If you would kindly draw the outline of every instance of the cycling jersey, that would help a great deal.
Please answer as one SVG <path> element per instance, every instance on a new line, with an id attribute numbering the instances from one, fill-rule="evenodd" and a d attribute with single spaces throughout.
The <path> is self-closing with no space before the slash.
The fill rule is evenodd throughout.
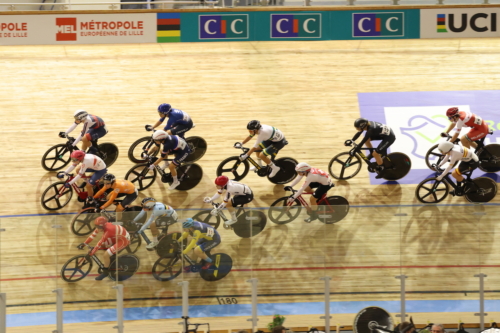
<path id="1" fill-rule="evenodd" d="M 463 126 L 469 127 L 472 128 L 480 128 L 484 124 L 484 120 L 480 117 L 468 111 L 461 111 L 457 114 L 459 115 L 459 120 L 455 122 L 456 124 L 456 132 L 460 132 Z"/>
<path id="2" fill-rule="evenodd" d="M 114 254 L 129 245 L 130 239 L 129 234 L 125 228 L 119 225 L 115 225 L 111 223 L 106 223 L 103 228 L 104 234 L 94 248 L 88 255 L 92 255 L 101 248 L 107 248 L 110 255 Z M 89 244 L 96 236 L 100 231 L 97 227 L 94 231 L 87 239 L 84 243 Z"/>
<path id="3" fill-rule="evenodd" d="M 75 146 L 79 143 L 83 136 L 87 134 L 91 129 L 97 129 L 103 127 L 107 134 L 107 130 L 104 122 L 100 117 L 92 115 L 89 114 L 82 122 L 83 124 L 83 128 L 80 134 L 75 140 L 72 145 Z M 76 122 L 70 126 L 66 131 L 66 135 L 73 131 L 78 125 Z"/>
<path id="4" fill-rule="evenodd" d="M 278 129 L 274 127 L 267 125 L 261 125 L 256 142 L 254 146 L 256 148 L 258 148 L 261 143 L 267 141 L 278 142 L 284 139 L 285 138 L 283 133 Z"/>
<path id="5" fill-rule="evenodd" d="M 237 196 L 242 195 L 244 196 L 253 194 L 249 186 L 248 185 L 231 180 L 229 180 L 225 188 L 226 192 L 226 193 L 223 199 L 224 200 L 224 204 L 222 204 L 222 209 L 232 196 Z M 223 193 L 224 189 L 219 189 L 215 195 L 211 198 L 211 202 L 212 201 L 220 197 L 221 194 Z"/>
<path id="6" fill-rule="evenodd" d="M 368 139 L 373 140 L 384 140 L 389 136 L 394 134 L 391 128 L 384 124 L 378 122 L 372 121 L 368 121 L 368 128 L 365 135 L 363 139 L 359 144 L 359 146 L 363 146 Z M 352 140 L 353 141 L 358 139 L 362 132 L 362 131 L 356 133 Z"/>
<path id="7" fill-rule="evenodd" d="M 476 154 L 472 150 L 465 147 L 459 145 L 455 145 L 452 149 L 447 155 L 449 156 L 449 164 L 445 171 L 437 178 L 440 180 L 448 174 L 448 173 L 453 167 L 457 161 L 468 162 L 472 160 L 478 162 L 479 160 Z M 439 165 L 439 167 L 448 162 L 448 157 L 447 159 L 446 155 Z"/>
<path id="8" fill-rule="evenodd" d="M 177 109 L 172 109 L 168 117 L 169 119 L 165 127 L 165 130 L 171 129 L 173 127 L 177 125 L 187 125 L 190 123 L 191 119 L 189 115 L 185 112 L 181 110 Z M 166 116 L 164 117 L 159 119 L 159 120 L 162 124 Z"/>
<path id="9" fill-rule="evenodd" d="M 99 208 L 103 209 L 106 208 L 112 204 L 119 194 L 125 194 L 129 195 L 130 194 L 137 193 L 137 189 L 135 187 L 130 181 L 126 180 L 117 180 L 109 187 L 103 186 L 94 196 L 94 198 L 98 198 L 111 188 L 114 190 L 110 193 L 108 201 Z"/>
<path id="10" fill-rule="evenodd" d="M 318 183 L 322 185 L 332 185 L 332 181 L 329 175 L 325 172 L 319 169 L 315 168 L 311 168 L 302 187 L 293 195 L 294 199 L 300 196 L 307 187 L 312 183 Z M 292 187 L 299 183 L 304 176 L 303 175 L 296 178 L 290 185 Z"/>
<path id="11" fill-rule="evenodd" d="M 162 158 L 163 158 L 168 155 L 173 153 L 176 150 L 180 151 L 184 151 L 185 149 L 189 149 L 189 147 L 184 139 L 176 135 L 170 135 L 171 139 L 167 142 L 163 144 L 163 149 L 161 153 Z M 159 148 L 160 145 L 155 143 Z"/>
<path id="12" fill-rule="evenodd" d="M 84 158 L 81 163 L 81 167 L 79 172 L 77 176 L 70 181 L 69 184 L 73 184 L 79 179 L 89 170 L 88 172 L 100 172 L 98 171 L 104 172 L 106 169 L 106 165 L 103 160 L 99 157 L 95 155 L 91 154 L 86 154 Z M 78 162 L 71 165 L 64 173 L 68 174 L 81 162 Z"/>
<path id="13" fill-rule="evenodd" d="M 192 235 L 193 237 L 190 243 L 183 252 L 183 254 L 187 254 L 191 250 L 197 245 L 199 245 L 207 241 L 213 241 L 214 246 L 212 248 L 219 244 L 221 239 L 219 234 L 217 230 L 211 226 L 207 224 L 200 222 L 194 221 L 193 226 L 194 230 Z M 180 242 L 189 236 L 189 232 L 183 232 L 182 236 L 177 240 Z M 204 248 L 207 250 L 209 248 Z"/>
<path id="14" fill-rule="evenodd" d="M 145 214 L 149 214 L 149 218 L 145 224 L 141 228 L 139 232 L 146 230 L 155 219 L 162 216 L 171 217 L 175 222 L 178 219 L 177 214 L 172 207 L 159 202 L 156 202 L 152 210 L 148 211 L 142 210 L 134 219 L 131 223 L 134 223 L 142 218 Z"/>

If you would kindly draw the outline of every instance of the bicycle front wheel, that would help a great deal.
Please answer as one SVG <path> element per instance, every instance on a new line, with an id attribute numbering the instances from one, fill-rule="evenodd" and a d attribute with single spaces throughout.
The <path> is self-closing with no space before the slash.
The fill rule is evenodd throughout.
<path id="1" fill-rule="evenodd" d="M 322 222 L 326 224 L 332 224 L 341 221 L 348 214 L 350 206 L 348 200 L 341 196 L 331 196 L 325 199 L 328 201 L 328 205 L 322 204 L 318 206 L 318 219 Z"/>
<path id="2" fill-rule="evenodd" d="M 59 144 L 50 148 L 42 157 L 41 164 L 44 169 L 48 171 L 56 171 L 61 169 L 65 167 L 70 161 L 70 153 L 68 149 L 66 144 Z"/>
<path id="3" fill-rule="evenodd" d="M 277 224 L 286 224 L 291 222 L 299 216 L 302 209 L 302 206 L 299 200 L 297 199 L 290 205 L 287 204 L 289 197 L 282 197 L 271 204 L 268 212 L 268 216 L 271 221 Z"/>
<path id="4" fill-rule="evenodd" d="M 155 181 L 157 176 L 157 172 L 156 168 L 150 170 L 148 164 L 137 164 L 128 171 L 125 176 L 125 179 L 133 183 L 139 191 L 149 188 Z"/>
<path id="5" fill-rule="evenodd" d="M 248 173 L 249 169 L 249 162 L 246 160 L 242 162 L 239 158 L 239 156 L 233 156 L 222 161 L 219 165 L 216 172 L 217 176 L 225 175 L 232 180 L 239 181 L 245 177 Z"/>
<path id="6" fill-rule="evenodd" d="M 445 181 L 437 181 L 435 177 L 434 177 L 423 180 L 418 186 L 415 191 L 415 195 L 420 202 L 427 204 L 433 203 L 437 203 L 443 201 L 447 197 L 449 190 L 449 184 Z"/>
<path id="7" fill-rule="evenodd" d="M 483 203 L 491 201 L 496 195 L 497 191 L 497 185 L 491 178 L 485 177 L 479 177 L 472 180 L 475 185 L 469 186 L 465 189 L 465 196 L 468 201 L 474 203 Z"/>
<path id="8" fill-rule="evenodd" d="M 480 163 L 479 165 L 479 169 L 486 172 L 494 173 L 500 171 L 500 144 L 490 144 L 486 145 L 479 156 Z"/>
<path id="9" fill-rule="evenodd" d="M 119 153 L 118 148 L 115 144 L 111 143 L 103 143 L 98 145 L 99 153 L 99 155 L 101 158 L 105 163 L 108 168 L 117 160 L 118 156 Z"/>
<path id="10" fill-rule="evenodd" d="M 64 281 L 69 282 L 76 282 L 81 280 L 87 276 L 91 270 L 93 265 L 92 260 L 85 255 L 77 255 L 66 262 L 63 266 L 61 270 L 61 277 Z"/>
<path id="11" fill-rule="evenodd" d="M 48 187 L 43 193 L 41 199 L 41 203 L 43 207 L 47 210 L 58 210 L 62 208 L 68 204 L 72 197 L 73 191 L 72 187 L 68 188 L 64 187 L 65 182 L 56 182 Z"/>
<path id="12" fill-rule="evenodd" d="M 330 162 L 328 167 L 330 175 L 334 178 L 340 180 L 346 180 L 352 178 L 358 174 L 360 170 L 362 165 L 362 161 L 359 155 L 350 156 L 349 152 L 345 152 L 337 155 L 332 158 Z"/>
<path id="13" fill-rule="evenodd" d="M 143 149 L 146 144 L 151 140 L 151 136 L 147 136 L 139 139 L 134 142 L 130 147 L 128 151 L 128 159 L 134 163 L 143 163 L 146 161 L 142 158 L 141 154 L 143 153 Z M 159 150 L 155 150 L 157 151 L 154 154 L 150 154 L 150 156 L 155 156 L 157 155 Z"/>
<path id="14" fill-rule="evenodd" d="M 72 233 L 78 236 L 85 236 L 90 234 L 94 230 L 94 226 L 93 221 L 102 214 L 96 212 L 96 209 L 92 207 L 89 207 L 82 210 L 72 219 L 71 224 L 71 229 Z"/>
<path id="15" fill-rule="evenodd" d="M 219 215 L 214 216 L 210 214 L 211 210 L 205 210 L 207 211 L 202 211 L 193 216 L 193 220 L 208 224 L 214 228 L 216 229 L 219 227 L 221 219 Z"/>

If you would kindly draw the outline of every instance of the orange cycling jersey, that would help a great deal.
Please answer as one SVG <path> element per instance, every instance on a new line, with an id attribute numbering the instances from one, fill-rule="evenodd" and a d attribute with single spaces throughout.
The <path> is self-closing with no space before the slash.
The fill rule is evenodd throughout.
<path id="1" fill-rule="evenodd" d="M 136 191 L 135 187 L 130 181 L 126 180 L 116 180 L 110 188 L 113 189 L 110 195 L 108 201 L 100 208 L 102 209 L 106 208 L 112 204 L 119 194 L 131 194 Z M 109 189 L 104 185 L 94 196 L 94 198 L 98 198 L 102 195 Z"/>

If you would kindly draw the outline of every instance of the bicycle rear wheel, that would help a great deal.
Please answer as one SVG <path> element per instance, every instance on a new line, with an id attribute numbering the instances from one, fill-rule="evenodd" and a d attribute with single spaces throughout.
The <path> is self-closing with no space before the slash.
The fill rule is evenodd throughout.
<path id="1" fill-rule="evenodd" d="M 302 205 L 298 199 L 295 200 L 292 205 L 287 205 L 287 200 L 288 202 L 289 197 L 282 197 L 271 204 L 268 212 L 268 216 L 271 221 L 277 224 L 286 224 L 291 222 L 299 216 L 302 209 Z"/>
<path id="2" fill-rule="evenodd" d="M 128 171 L 125 176 L 125 179 L 133 183 L 139 191 L 143 191 L 143 190 L 148 188 L 153 185 L 155 181 L 157 176 L 157 172 L 156 168 L 150 171 L 148 164 L 137 164 Z"/>
<path id="3" fill-rule="evenodd" d="M 468 201 L 474 203 L 483 203 L 491 201 L 495 197 L 497 193 L 497 184 L 491 178 L 485 177 L 479 177 L 472 180 L 475 185 L 470 187 L 465 190 L 465 196 Z"/>
<path id="4" fill-rule="evenodd" d="M 93 265 L 92 259 L 88 258 L 87 255 L 77 255 L 66 262 L 61 269 L 61 277 L 64 281 L 69 282 L 76 282 L 81 280 L 87 276 L 91 270 Z"/>
<path id="5" fill-rule="evenodd" d="M 246 160 L 242 162 L 239 158 L 239 156 L 234 156 L 226 159 L 221 162 L 218 167 L 216 172 L 217 176 L 225 175 L 232 180 L 238 181 L 244 178 L 248 174 L 249 168 L 249 162 Z"/>
<path id="6" fill-rule="evenodd" d="M 118 156 L 119 153 L 118 148 L 115 144 L 111 143 L 103 143 L 98 145 L 99 153 L 99 155 L 101 158 L 105 163 L 108 168 L 117 160 Z"/>
<path id="7" fill-rule="evenodd" d="M 263 212 L 255 210 L 248 210 L 243 214 L 239 215 L 237 219 L 238 221 L 232 225 L 233 230 L 237 236 L 244 238 L 252 237 L 257 235 L 264 230 L 267 222 L 267 217 Z"/>
<path id="8" fill-rule="evenodd" d="M 118 256 L 118 262 L 115 260 L 112 261 L 109 267 L 109 273 L 108 277 L 114 281 L 123 281 L 128 279 L 134 275 L 139 268 L 140 262 L 139 258 L 132 254 L 126 254 Z"/>
<path id="9" fill-rule="evenodd" d="M 189 137 L 185 139 L 186 143 L 187 143 L 191 150 L 191 155 L 190 153 L 184 162 L 194 162 L 202 158 L 204 155 L 207 149 L 207 144 L 205 140 L 201 137 L 195 136 L 191 137 Z"/>
<path id="10" fill-rule="evenodd" d="M 43 207 L 47 210 L 58 210 L 62 208 L 68 204 L 72 197 L 73 191 L 72 187 L 68 188 L 64 187 L 65 182 L 56 182 L 48 187 L 43 193 L 41 199 L 41 203 Z"/>
<path id="11" fill-rule="evenodd" d="M 331 176 L 336 179 L 342 180 L 346 180 L 352 178 L 358 174 L 361 168 L 362 164 L 361 157 L 357 154 L 351 157 L 348 152 L 344 152 L 337 155 L 332 158 L 329 164 L 328 168 Z"/>
<path id="12" fill-rule="evenodd" d="M 411 168 L 411 160 L 406 154 L 398 152 L 389 154 L 386 158 L 383 159 L 385 170 L 384 175 L 383 173 L 383 178 L 390 181 L 395 180 L 401 179 L 407 175 Z"/>
<path id="13" fill-rule="evenodd" d="M 151 136 L 147 136 L 139 139 L 134 142 L 130 147 L 128 151 L 128 156 L 129 160 L 137 164 L 146 162 L 145 161 L 141 155 L 143 152 L 143 147 L 150 141 L 152 137 Z M 159 150 L 157 150 L 155 154 L 150 154 L 150 156 L 155 156 L 157 155 Z"/>
<path id="14" fill-rule="evenodd" d="M 195 163 L 187 163 L 189 164 L 184 164 L 177 168 L 178 177 L 180 184 L 175 188 L 182 191 L 189 190 L 193 188 L 198 185 L 201 180 L 203 176 L 203 172 L 201 167 Z"/>
<path id="15" fill-rule="evenodd" d="M 82 210 L 72 219 L 71 224 L 71 229 L 72 233 L 78 236 L 85 236 L 90 234 L 94 230 L 94 226 L 93 221 L 98 217 L 102 215 L 100 213 L 96 212 L 96 208 L 89 207 Z"/>
<path id="16" fill-rule="evenodd" d="M 219 227 L 221 219 L 219 215 L 214 216 L 210 214 L 211 210 L 205 210 L 207 211 L 203 211 L 199 212 L 193 216 L 193 220 L 208 224 L 214 228 L 216 229 Z"/>
<path id="17" fill-rule="evenodd" d="M 274 161 L 275 165 L 281 168 L 274 177 L 270 178 L 268 174 L 267 179 L 268 177 L 269 181 L 275 184 L 285 184 L 291 181 L 296 178 L 297 174 L 295 171 L 295 168 L 298 163 L 295 159 L 287 157 L 283 157 L 285 158 L 280 158 Z"/>
<path id="18" fill-rule="evenodd" d="M 500 171 L 500 144 L 489 144 L 484 147 L 479 157 L 480 162 L 479 169 L 486 172 L 494 173 Z"/>
<path id="19" fill-rule="evenodd" d="M 59 144 L 50 148 L 42 157 L 41 164 L 44 169 L 48 171 L 56 171 L 61 169 L 65 167 L 70 161 L 70 153 L 68 148 L 66 144 Z"/>
<path id="20" fill-rule="evenodd" d="M 329 205 L 322 204 L 318 205 L 318 209 L 317 213 L 318 215 L 318 219 L 322 222 L 326 224 L 332 224 L 340 221 L 348 214 L 350 206 L 348 200 L 341 196 L 331 196 L 325 199 L 328 201 Z"/>
<path id="21" fill-rule="evenodd" d="M 423 180 L 418 186 L 415 191 L 415 195 L 419 201 L 426 204 L 433 203 L 437 203 L 443 201 L 447 197 L 449 190 L 449 184 L 445 181 L 437 181 L 435 177 L 434 177 Z"/>

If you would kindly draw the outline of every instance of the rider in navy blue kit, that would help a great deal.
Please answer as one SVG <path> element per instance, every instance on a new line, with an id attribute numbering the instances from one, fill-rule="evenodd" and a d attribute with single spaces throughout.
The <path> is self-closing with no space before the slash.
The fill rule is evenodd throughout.
<path id="1" fill-rule="evenodd" d="M 163 123 L 166 117 L 168 117 L 168 121 L 164 128 L 165 132 L 170 135 L 177 135 L 183 138 L 185 133 L 190 130 L 193 126 L 193 122 L 190 116 L 185 112 L 181 110 L 172 108 L 170 104 L 164 103 L 158 106 L 158 111 L 160 118 L 155 125 L 152 126 L 152 129 L 154 129 Z"/>
<path id="2" fill-rule="evenodd" d="M 180 166 L 182 162 L 186 159 L 191 152 L 191 150 L 186 142 L 182 137 L 175 135 L 168 135 L 165 131 L 159 130 L 153 134 L 152 138 L 154 141 L 155 145 L 159 148 L 162 143 L 163 145 L 163 150 L 161 151 L 161 155 L 155 163 L 151 164 L 149 168 L 152 170 L 164 159 L 170 154 L 173 154 L 175 156 L 171 164 L 166 161 L 165 167 L 168 165 L 170 171 L 173 178 L 173 182 L 169 188 L 169 190 L 175 189 L 180 183 L 177 177 L 176 167 Z"/>

